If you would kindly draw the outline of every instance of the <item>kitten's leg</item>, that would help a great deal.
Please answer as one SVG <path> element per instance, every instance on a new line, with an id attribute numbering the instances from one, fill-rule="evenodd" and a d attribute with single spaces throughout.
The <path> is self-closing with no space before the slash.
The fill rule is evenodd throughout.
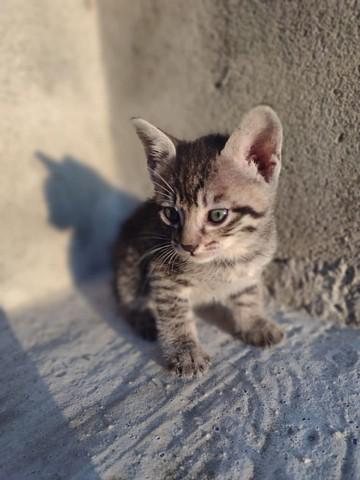
<path id="1" fill-rule="evenodd" d="M 136 305 L 133 305 L 124 312 L 125 318 L 138 335 L 146 340 L 151 341 L 156 341 L 158 334 L 154 315 L 151 310 L 147 308 L 146 303 L 140 304 L 142 302 L 136 302 Z"/>
<path id="2" fill-rule="evenodd" d="M 261 288 L 261 284 L 254 284 L 237 292 L 229 297 L 228 304 L 233 313 L 235 325 L 235 336 L 239 338 L 246 343 L 261 347 L 265 347 L 279 343 L 282 339 L 284 334 L 281 328 L 275 323 L 265 318 Z"/>
<path id="3" fill-rule="evenodd" d="M 187 295 L 175 283 L 171 286 L 167 285 L 167 289 L 163 289 L 159 286 L 153 290 L 154 308 L 154 312 L 156 312 L 156 322 L 160 343 L 169 368 L 172 372 L 181 377 L 192 377 L 201 374 L 207 370 L 210 361 L 210 357 L 202 348 L 198 341 L 196 328 L 194 319 Z"/>
<path id="4" fill-rule="evenodd" d="M 138 253 L 129 247 L 122 258 L 114 279 L 114 289 L 122 315 L 134 330 L 143 338 L 152 341 L 157 339 L 157 332 L 154 315 L 149 307 L 148 297 L 139 294 L 139 285 L 145 285 L 145 279 L 141 271 L 137 265 L 138 257 Z"/>

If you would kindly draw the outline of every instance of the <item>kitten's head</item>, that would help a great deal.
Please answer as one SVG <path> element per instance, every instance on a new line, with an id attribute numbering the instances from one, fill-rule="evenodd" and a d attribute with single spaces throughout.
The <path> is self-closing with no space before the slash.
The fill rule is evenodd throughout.
<path id="1" fill-rule="evenodd" d="M 240 125 L 230 136 L 216 135 L 208 135 L 191 142 L 181 141 L 167 134 L 145 120 L 138 118 L 133 119 L 136 130 L 144 146 L 147 157 L 150 175 L 154 185 L 155 199 L 160 207 L 160 216 L 163 222 L 168 225 L 174 247 L 181 256 L 198 263 L 208 262 L 216 258 L 228 258 L 244 254 L 254 242 L 254 237 L 257 233 L 259 224 L 271 210 L 275 195 L 281 163 L 282 127 L 279 118 L 271 108 L 266 106 L 260 106 L 253 109 L 245 115 Z"/>

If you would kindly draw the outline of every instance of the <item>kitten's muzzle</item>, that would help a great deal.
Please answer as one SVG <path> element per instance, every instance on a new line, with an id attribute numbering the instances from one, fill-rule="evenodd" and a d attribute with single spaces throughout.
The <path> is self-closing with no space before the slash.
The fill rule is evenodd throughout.
<path id="1" fill-rule="evenodd" d="M 194 255 L 196 250 L 199 246 L 199 244 L 180 244 L 180 245 L 184 251 L 188 252 L 192 255 Z"/>

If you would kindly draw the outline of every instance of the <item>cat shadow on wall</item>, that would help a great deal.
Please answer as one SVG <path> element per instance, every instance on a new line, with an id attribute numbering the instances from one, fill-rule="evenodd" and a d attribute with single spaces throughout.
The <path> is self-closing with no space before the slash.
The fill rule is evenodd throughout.
<path id="1" fill-rule="evenodd" d="M 121 225 L 139 203 L 139 199 L 113 186 L 103 178 L 92 168 L 70 155 L 66 155 L 61 159 L 57 160 L 41 152 L 37 152 L 36 156 L 46 168 L 48 174 L 43 187 L 48 209 L 48 220 L 51 225 L 60 230 L 71 230 L 71 236 L 68 253 L 68 261 L 74 285 L 86 300 L 93 310 L 112 327 L 115 331 L 131 340 L 132 335 L 126 322 L 121 319 L 117 310 L 108 271 L 111 269 L 113 245 Z"/>
<path id="2" fill-rule="evenodd" d="M 95 170 L 69 155 L 65 155 L 62 160 L 56 160 L 39 151 L 36 156 L 47 169 L 48 176 L 44 185 L 44 192 L 48 208 L 48 219 L 50 224 L 60 230 L 72 230 L 72 236 L 69 248 L 69 264 L 75 284 L 89 280 L 97 274 L 102 273 L 111 267 L 111 249 L 121 224 L 138 204 L 139 199 L 114 187 L 100 176 Z"/>

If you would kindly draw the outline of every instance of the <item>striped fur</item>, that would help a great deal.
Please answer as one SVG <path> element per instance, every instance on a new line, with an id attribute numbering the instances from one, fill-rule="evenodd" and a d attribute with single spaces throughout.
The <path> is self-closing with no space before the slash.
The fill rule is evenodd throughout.
<path id="1" fill-rule="evenodd" d="M 198 342 L 193 310 L 196 305 L 217 301 L 226 304 L 233 311 L 234 335 L 252 345 L 265 346 L 278 343 L 283 335 L 279 327 L 265 318 L 262 296 L 261 276 L 264 268 L 273 256 L 276 246 L 276 235 L 273 208 L 280 165 L 281 141 L 281 125 L 275 113 L 267 107 L 258 107 L 247 114 L 240 127 L 231 136 L 209 135 L 190 142 L 177 140 L 142 119 L 135 119 L 134 124 L 145 148 L 151 177 L 154 184 L 154 198 L 143 203 L 122 228 L 115 249 L 115 289 L 123 314 L 138 332 L 151 340 L 157 335 L 169 368 L 179 376 L 194 376 L 206 371 L 210 359 Z M 209 210 L 224 209 L 227 213 L 222 223 L 214 224 L 210 219 Z M 166 208 L 176 209 L 175 223 L 171 223 L 166 214 Z"/>

